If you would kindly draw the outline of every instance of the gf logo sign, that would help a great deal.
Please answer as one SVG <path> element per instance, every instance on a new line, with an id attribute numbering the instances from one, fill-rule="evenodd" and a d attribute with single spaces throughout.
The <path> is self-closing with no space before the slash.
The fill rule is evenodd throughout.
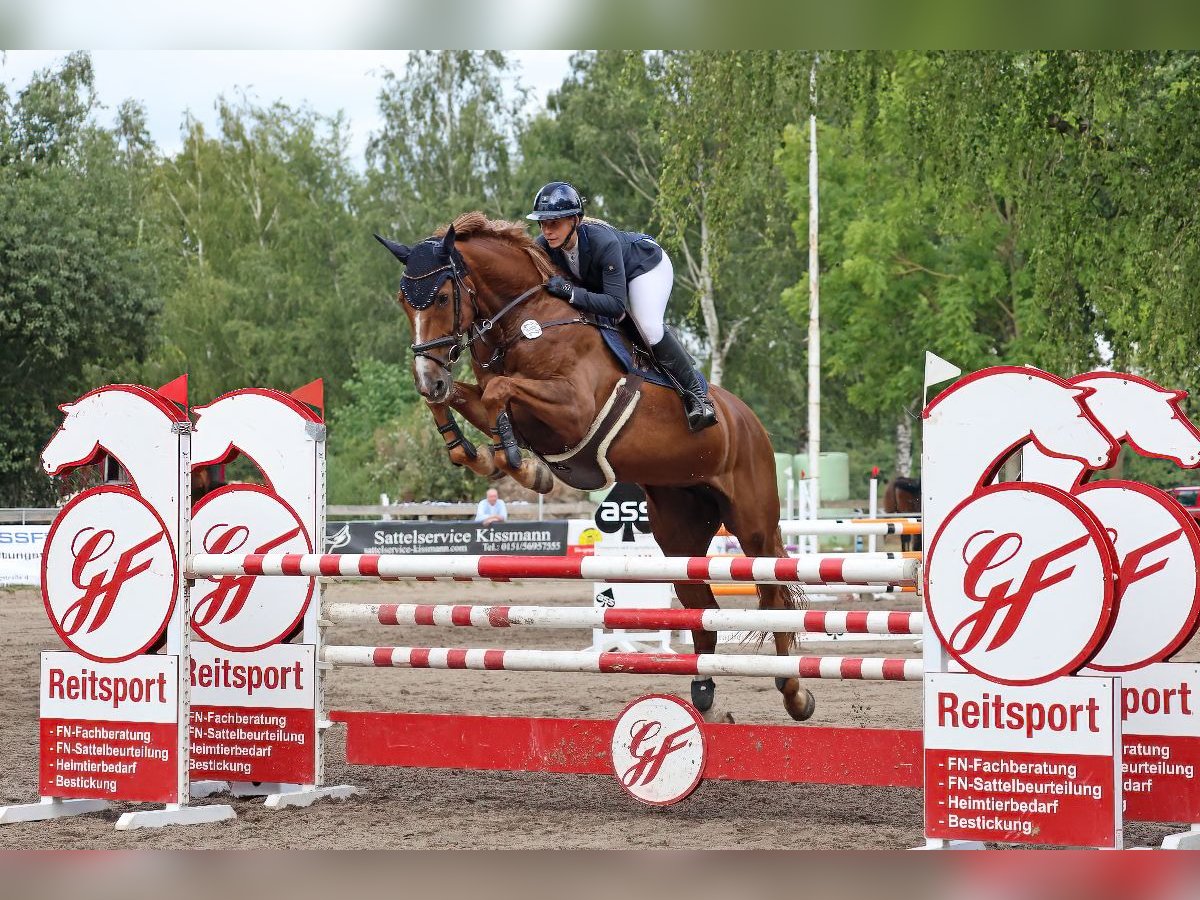
<path id="1" fill-rule="evenodd" d="M 1015 685 L 1039 684 L 1078 670 L 1096 653 L 1114 615 L 1117 562 L 1113 547 L 1099 521 L 1078 499 L 1063 491 L 1037 483 L 1011 482 L 980 489 L 949 514 L 930 546 L 925 559 L 926 606 L 929 622 L 949 654 L 970 672 L 996 682 Z"/>
<path id="2" fill-rule="evenodd" d="M 986 649 L 995 650 L 1013 637 L 1035 595 L 1069 578 L 1075 567 L 1062 567 L 1048 574 L 1052 564 L 1079 550 L 1087 543 L 1089 536 L 1085 534 L 1034 559 L 1030 564 L 1023 579 L 1015 589 L 1011 578 L 998 582 L 984 595 L 979 587 L 981 578 L 990 570 L 998 568 L 1019 553 L 1023 540 L 1019 534 L 1009 533 L 991 537 L 978 551 L 971 555 L 976 539 L 993 532 L 983 532 L 969 538 L 964 559 L 967 563 L 963 590 L 971 600 L 979 604 L 978 611 L 964 619 L 951 635 L 950 644 L 957 652 L 967 653 L 975 649 L 983 638 L 992 628 L 993 620 L 1004 614 Z"/>
<path id="3" fill-rule="evenodd" d="M 43 598 L 51 623 L 67 647 L 92 660 L 114 662 L 133 658 L 153 645 L 165 629 L 175 605 L 179 585 L 176 556 L 170 535 L 157 512 L 139 495 L 124 486 L 105 485 L 80 494 L 63 509 L 49 531 L 42 563 Z"/>
<path id="4" fill-rule="evenodd" d="M 192 627 L 202 638 L 227 651 L 246 651 L 262 649 L 286 638 L 301 621 L 314 592 L 314 578 L 263 578 L 241 575 L 198 579 L 193 590 Z M 193 541 L 207 553 L 243 555 L 265 553 L 312 553 L 311 538 L 296 512 L 276 494 L 257 485 L 229 485 L 203 497 L 194 507 L 192 525 Z"/>
<path id="5" fill-rule="evenodd" d="M 616 722 L 611 749 L 614 771 L 623 788 L 639 801 L 653 805 L 669 805 L 685 798 L 699 785 L 703 772 L 706 749 L 700 714 L 689 704 L 669 695 L 653 695 L 636 700 L 627 706 Z"/>

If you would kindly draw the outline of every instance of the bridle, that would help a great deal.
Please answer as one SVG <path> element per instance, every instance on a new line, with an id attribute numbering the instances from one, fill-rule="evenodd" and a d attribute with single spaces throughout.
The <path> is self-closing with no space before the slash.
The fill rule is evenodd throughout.
<path id="1" fill-rule="evenodd" d="M 539 282 L 508 302 L 493 316 L 482 319 L 477 300 L 478 293 L 457 250 L 451 250 L 448 263 L 416 277 L 406 273 L 405 278 L 412 281 L 419 281 L 448 272 L 447 278 L 452 282 L 454 318 L 452 333 L 419 343 L 409 345 L 415 357 L 427 359 L 449 372 L 461 357 L 464 348 L 470 349 L 473 361 L 485 369 L 492 367 L 503 357 L 506 347 L 502 342 L 495 345 L 491 356 L 486 362 L 479 359 L 475 349 L 476 341 L 482 342 L 485 337 L 508 312 L 544 288 L 545 282 Z M 462 321 L 462 296 L 464 292 L 468 296 L 472 312 L 471 323 L 464 328 Z M 414 304 L 405 293 L 405 300 L 418 312 L 433 304 L 433 299 L 420 306 Z M 445 360 L 429 352 L 443 347 L 449 347 Z"/>

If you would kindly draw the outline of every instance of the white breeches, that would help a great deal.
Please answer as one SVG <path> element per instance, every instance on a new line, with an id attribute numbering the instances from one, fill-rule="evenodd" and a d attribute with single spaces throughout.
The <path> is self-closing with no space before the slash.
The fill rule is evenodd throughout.
<path id="1" fill-rule="evenodd" d="M 652 269 L 632 279 L 628 284 L 628 289 L 631 313 L 641 335 L 652 347 L 662 340 L 664 333 L 663 319 L 673 286 L 673 266 L 664 249 L 660 263 Z"/>

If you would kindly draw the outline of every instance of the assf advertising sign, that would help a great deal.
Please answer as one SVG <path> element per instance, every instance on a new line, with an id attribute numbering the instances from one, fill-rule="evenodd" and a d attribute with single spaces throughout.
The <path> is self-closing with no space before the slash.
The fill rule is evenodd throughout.
<path id="1" fill-rule="evenodd" d="M 613 535 L 620 534 L 620 541 L 631 542 L 635 540 L 635 532 L 648 533 L 650 528 L 647 500 L 644 492 L 638 485 L 629 483 L 617 483 L 610 491 L 599 505 L 595 515 L 596 525 L 603 533 Z"/>
<path id="2" fill-rule="evenodd" d="M 0 586 L 11 584 L 34 585 L 38 584 L 42 557 L 49 526 L 45 525 L 0 525 Z"/>
<path id="3" fill-rule="evenodd" d="M 1014 482 L 983 489 L 951 512 L 928 549 L 925 571 L 926 606 L 931 626 L 950 655 L 969 671 L 1003 684 L 1038 684 L 1078 671 L 1096 650 L 1105 635 L 1114 611 L 1115 554 L 1102 526 L 1080 502 L 1063 491 L 1037 484 Z"/>

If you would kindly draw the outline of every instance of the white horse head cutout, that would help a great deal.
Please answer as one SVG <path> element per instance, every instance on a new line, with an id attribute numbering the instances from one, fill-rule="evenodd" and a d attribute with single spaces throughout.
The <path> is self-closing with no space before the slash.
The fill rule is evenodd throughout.
<path id="1" fill-rule="evenodd" d="M 244 389 L 230 392 L 203 406 L 194 408 L 196 423 L 192 443 L 192 467 L 226 463 L 240 454 L 245 455 L 261 471 L 267 486 L 293 508 L 310 529 L 318 497 L 313 454 L 302 452 L 316 440 L 322 425 L 321 417 L 308 406 L 292 395 L 269 389 Z"/>
<path id="2" fill-rule="evenodd" d="M 129 474 L 133 486 L 168 522 L 178 500 L 179 482 L 177 467 L 179 437 L 177 427 L 188 421 L 184 410 L 154 390 L 140 385 L 111 385 L 91 391 L 72 403 L 62 404 L 64 420 L 43 450 L 41 458 L 45 471 L 53 477 L 73 468 L 97 462 L 103 454 L 112 455 Z"/>
<path id="3" fill-rule="evenodd" d="M 1170 460 L 1183 468 L 1200 468 L 1200 432 L 1179 407 L 1179 402 L 1187 397 L 1187 392 L 1166 389 L 1143 377 L 1126 373 L 1093 372 L 1072 377 L 1069 382 L 1091 391 L 1084 400 L 1088 410 L 1118 444 L 1127 444 L 1139 455 Z M 1058 459 L 1039 453 L 1037 449 L 1027 449 L 1024 458 L 1024 480 L 1049 484 L 1069 490 L 1082 484 L 1089 473 L 1103 467 L 1081 465 L 1077 461 Z"/>
<path id="4" fill-rule="evenodd" d="M 1042 455 L 1093 469 L 1110 466 L 1119 448 L 1085 404 L 1094 390 L 1089 386 L 1077 385 L 1033 367 L 997 366 L 964 377 L 934 398 L 924 410 L 923 514 L 928 533 L 933 534 L 949 510 L 987 484 L 1007 457 L 1027 444 L 1033 444 Z"/>

